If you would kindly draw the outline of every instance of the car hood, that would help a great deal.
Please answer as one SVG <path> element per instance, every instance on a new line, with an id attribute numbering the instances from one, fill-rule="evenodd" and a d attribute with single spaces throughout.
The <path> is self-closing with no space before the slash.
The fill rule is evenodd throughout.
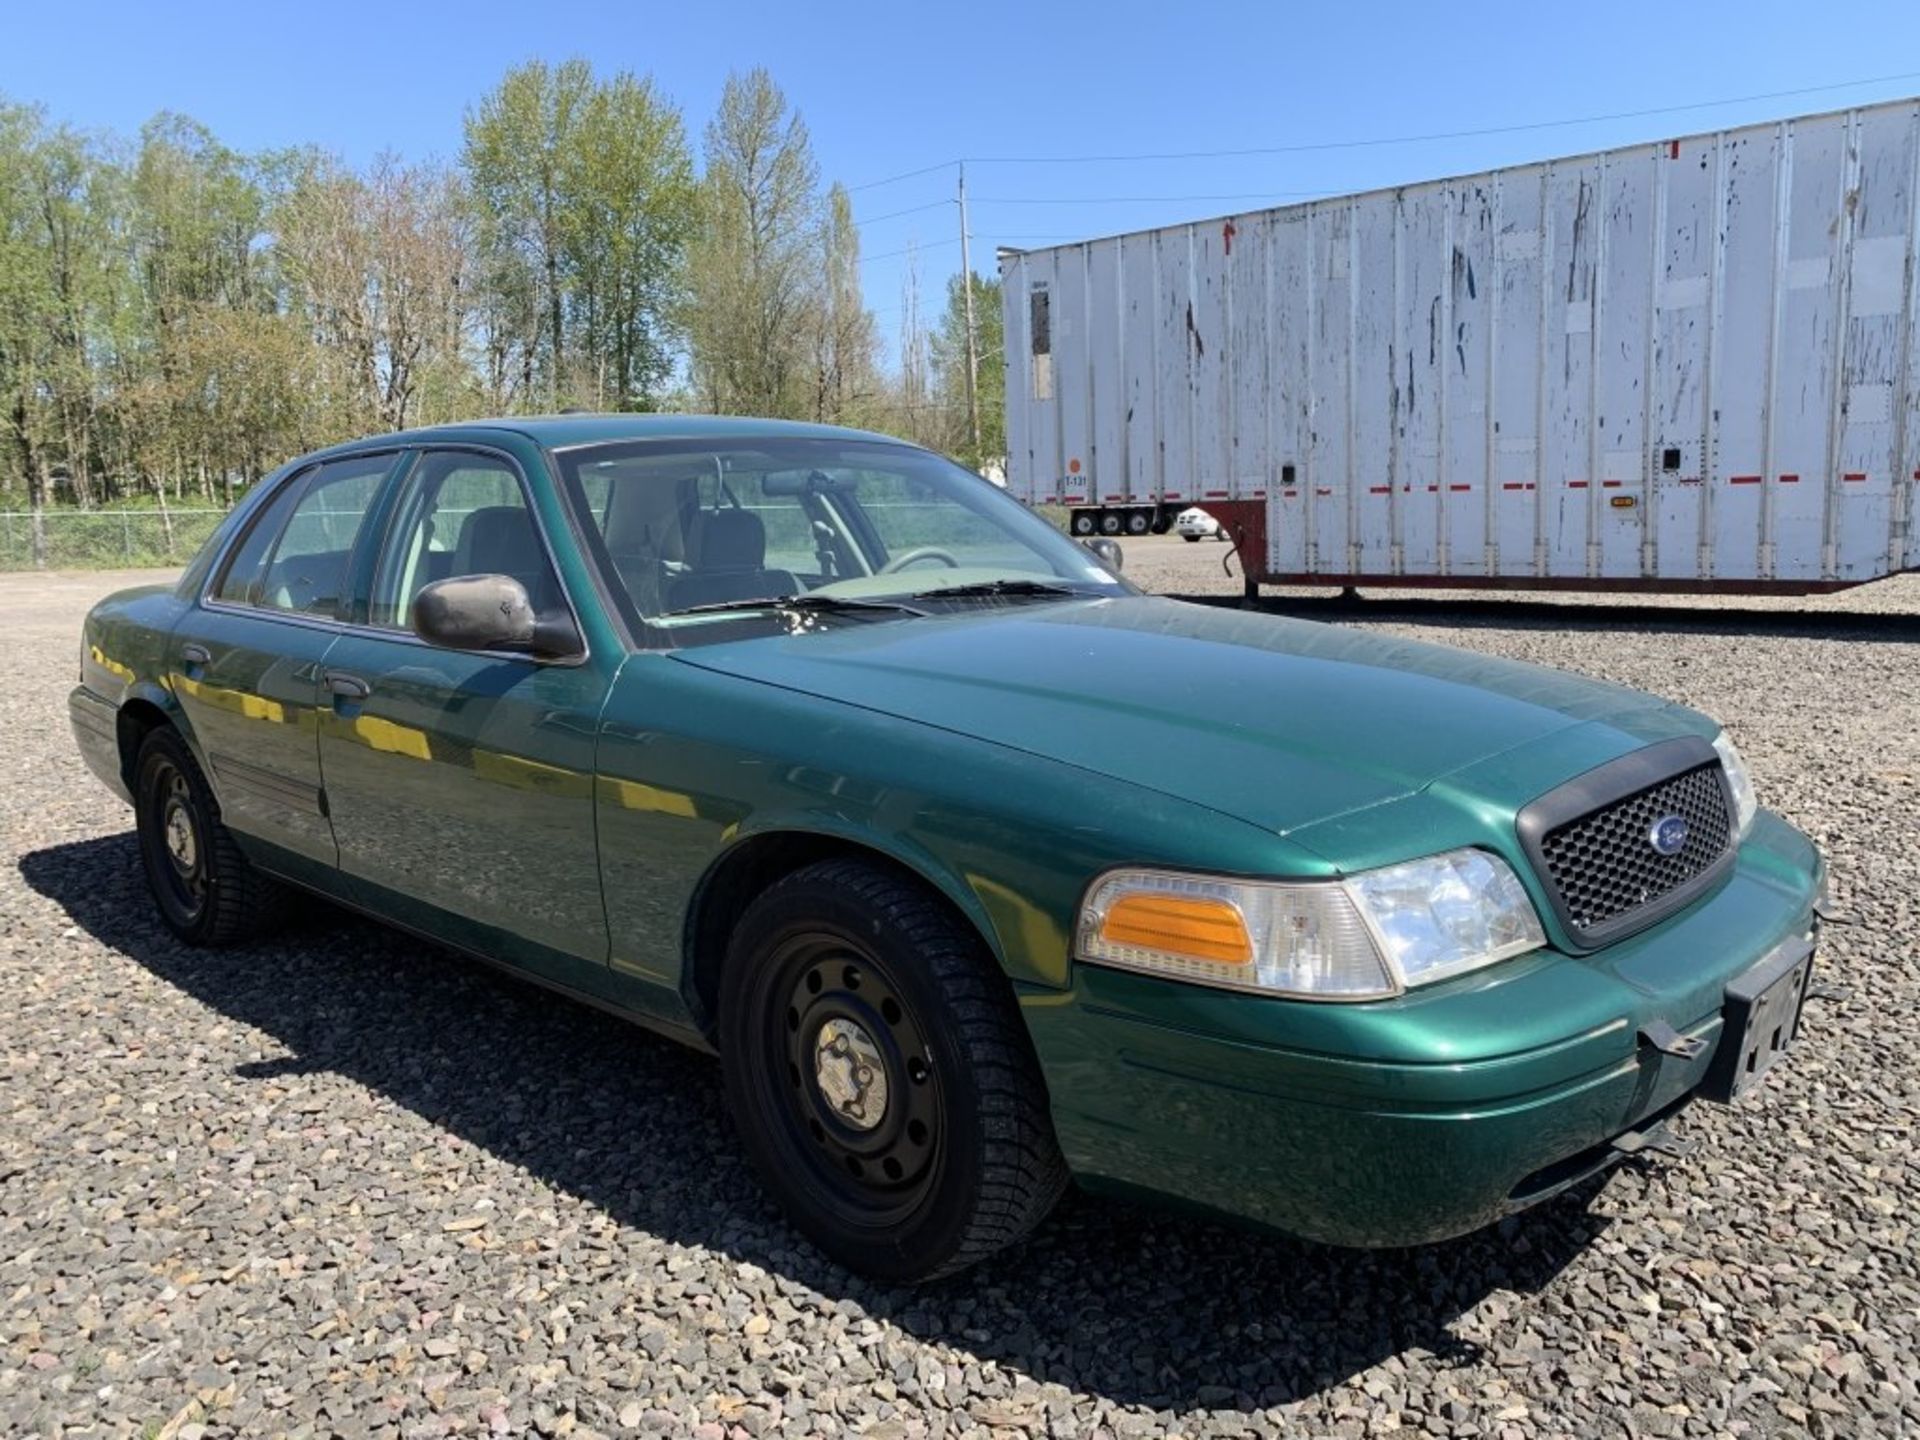
<path id="1" fill-rule="evenodd" d="M 1647 694 L 1551 669 L 1369 632 L 1148 596 L 998 607 L 922 619 L 847 624 L 783 636 L 706 644 L 673 652 L 684 663 L 833 700 L 999 744 L 1187 799 L 1280 834 L 1418 792 L 1445 775 L 1574 727 L 1605 721 L 1595 763 L 1669 735 L 1700 732 L 1701 718 Z"/>

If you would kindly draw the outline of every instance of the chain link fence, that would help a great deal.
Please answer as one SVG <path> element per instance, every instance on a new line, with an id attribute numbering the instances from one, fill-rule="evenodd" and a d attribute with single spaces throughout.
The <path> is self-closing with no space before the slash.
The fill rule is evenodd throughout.
<path id="1" fill-rule="evenodd" d="M 227 512 L 218 509 L 128 510 L 48 509 L 37 515 L 29 511 L 0 511 L 0 571 L 36 569 L 82 569 L 160 567 L 184 564 L 210 536 Z"/>

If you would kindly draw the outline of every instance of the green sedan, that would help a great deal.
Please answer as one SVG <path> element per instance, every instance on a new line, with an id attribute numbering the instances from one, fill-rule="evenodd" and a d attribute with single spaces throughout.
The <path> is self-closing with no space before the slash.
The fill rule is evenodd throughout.
<path id="1" fill-rule="evenodd" d="M 1154 598 L 981 479 L 924 450 L 868 433 L 749 420 L 565 416 L 384 435 L 301 458 L 258 485 L 176 583 L 113 595 L 87 617 L 72 728 L 90 768 L 134 805 L 143 864 L 161 917 L 188 944 L 257 942 L 296 891 L 311 891 L 716 1052 L 745 1149 L 798 1228 L 846 1265 L 895 1282 L 955 1272 L 1029 1233 L 1071 1179 L 1347 1246 L 1407 1245 L 1462 1234 L 1563 1189 L 1628 1153 L 1679 1146 L 1667 1121 L 1692 1100 L 1740 1097 L 1794 1041 L 1810 973 L 1824 867 L 1808 839 L 1757 805 L 1740 756 L 1713 720 L 1646 695 L 1559 672 L 1353 631 Z"/>

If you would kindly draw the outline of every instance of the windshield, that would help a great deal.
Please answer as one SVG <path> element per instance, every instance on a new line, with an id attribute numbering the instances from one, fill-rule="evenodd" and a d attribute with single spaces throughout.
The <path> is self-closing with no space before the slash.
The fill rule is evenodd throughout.
<path id="1" fill-rule="evenodd" d="M 841 609 L 850 615 L 904 617 L 947 606 L 1132 593 L 1132 589 L 1085 550 L 980 477 L 936 455 L 906 446 L 853 440 L 768 438 L 707 447 L 683 440 L 619 443 L 560 451 L 557 457 L 569 496 L 598 547 L 612 587 L 630 609 L 630 623 L 672 629 L 678 642 L 756 611 L 754 603 L 801 599 L 812 615 Z M 913 606 L 833 603 L 913 600 Z"/>

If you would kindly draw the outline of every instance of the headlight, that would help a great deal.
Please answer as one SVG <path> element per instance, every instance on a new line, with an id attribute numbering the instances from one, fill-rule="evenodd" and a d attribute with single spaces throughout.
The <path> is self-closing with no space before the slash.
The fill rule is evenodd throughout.
<path id="1" fill-rule="evenodd" d="M 1358 875 L 1345 881 L 1290 883 L 1238 880 L 1146 870 L 1113 871 L 1098 881 L 1081 909 L 1077 953 L 1089 961 L 1230 989 L 1325 1000 L 1372 1000 L 1497 962 L 1546 943 L 1537 915 L 1517 877 L 1501 859 L 1485 851 L 1463 849 Z"/>
<path id="2" fill-rule="evenodd" d="M 1713 746 L 1719 757 L 1733 798 L 1735 839 L 1744 838 L 1750 828 L 1758 809 L 1756 793 L 1747 767 L 1736 746 L 1723 729 L 1714 739 Z"/>

